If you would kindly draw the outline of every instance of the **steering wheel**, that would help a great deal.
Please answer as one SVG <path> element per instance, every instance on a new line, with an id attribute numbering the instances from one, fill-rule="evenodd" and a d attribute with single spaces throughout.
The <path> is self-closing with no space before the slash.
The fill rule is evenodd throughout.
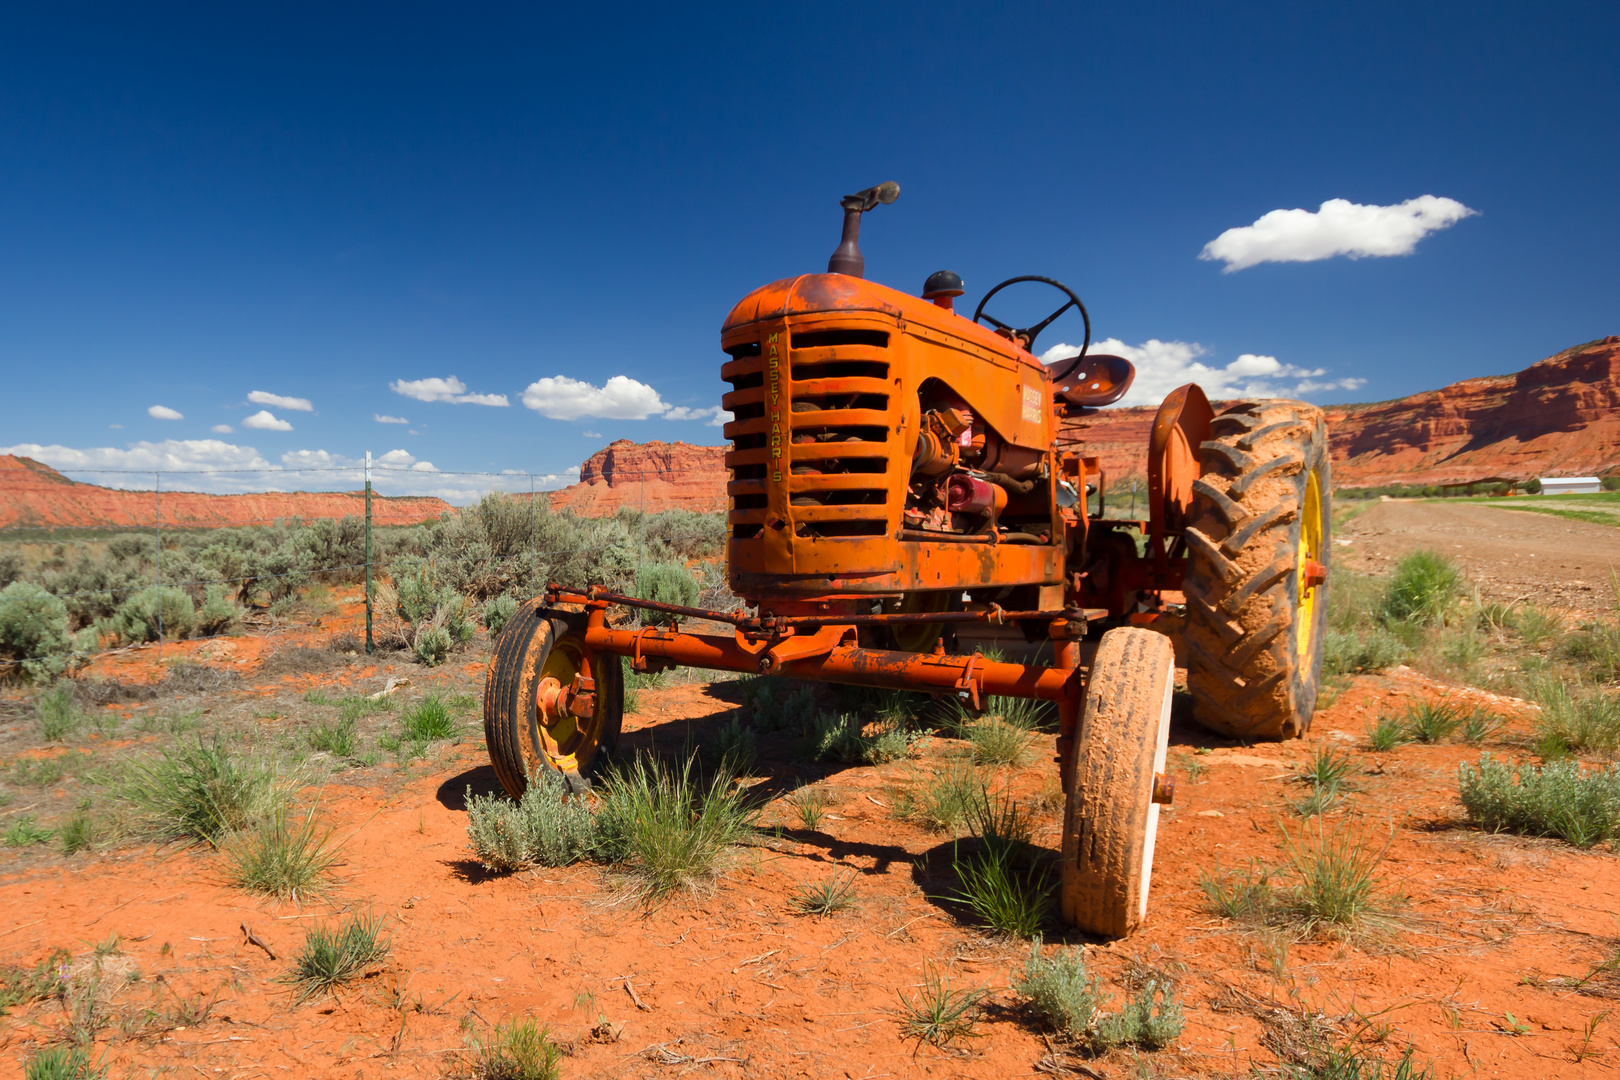
<path id="1" fill-rule="evenodd" d="M 1075 360 L 1083 358 L 1089 348 L 1091 333 L 1091 326 L 1087 310 L 1076 294 L 1067 286 L 1057 280 L 1042 276 L 1028 275 L 1008 279 L 993 287 L 982 299 L 973 317 L 975 322 L 983 320 L 1010 337 L 1023 338 L 1023 348 L 1032 352 L 1035 339 L 1042 331 L 1072 306 L 1078 309 L 1085 323 L 1085 336 L 1081 350 Z M 1063 292 L 1068 298 L 1067 302 L 1038 323 L 1026 328 L 1014 328 L 984 313 L 985 307 L 991 298 L 1006 287 L 1023 282 L 1040 282 L 1054 287 Z"/>

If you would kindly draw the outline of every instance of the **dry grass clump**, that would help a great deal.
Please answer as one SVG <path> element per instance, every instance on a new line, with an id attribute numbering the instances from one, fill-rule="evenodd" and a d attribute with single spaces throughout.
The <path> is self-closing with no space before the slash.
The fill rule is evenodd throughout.
<path id="1" fill-rule="evenodd" d="M 471 1048 L 472 1071 L 477 1080 L 556 1080 L 563 1051 L 550 1037 L 549 1029 L 526 1017 L 517 1017 L 498 1022 L 488 1038 L 474 1037 Z"/>
<path id="2" fill-rule="evenodd" d="M 382 961 L 389 953 L 392 944 L 382 933 L 382 919 L 376 916 L 353 914 L 335 927 L 319 924 L 311 927 L 293 969 L 284 979 L 295 987 L 296 999 L 301 1002 L 325 992 L 360 975 L 367 966 Z"/>
<path id="3" fill-rule="evenodd" d="M 1327 933 L 1348 936 L 1387 930 L 1401 898 L 1390 892 L 1377 871 L 1393 840 L 1393 831 L 1384 834 L 1343 821 L 1329 828 L 1318 818 L 1294 832 L 1281 826 L 1284 861 L 1279 868 L 1266 868 L 1256 861 L 1242 870 L 1201 874 L 1200 885 L 1214 912 L 1241 924 L 1289 926 L 1306 935 Z"/>
<path id="4" fill-rule="evenodd" d="M 990 991 L 983 989 L 951 989 L 950 984 L 931 963 L 925 963 L 924 981 L 914 994 L 908 996 L 903 992 L 899 995 L 901 1004 L 901 1027 L 903 1036 L 943 1047 L 960 1038 L 977 1037 L 975 1024 L 981 1010 L 981 1004 Z"/>
<path id="5" fill-rule="evenodd" d="M 339 845 L 333 843 L 334 828 L 318 824 L 314 806 L 300 816 L 285 806 L 278 806 L 271 814 L 249 827 L 226 837 L 221 844 L 231 882 L 249 892 L 286 899 L 301 900 L 324 889 L 329 872 L 339 859 Z"/>

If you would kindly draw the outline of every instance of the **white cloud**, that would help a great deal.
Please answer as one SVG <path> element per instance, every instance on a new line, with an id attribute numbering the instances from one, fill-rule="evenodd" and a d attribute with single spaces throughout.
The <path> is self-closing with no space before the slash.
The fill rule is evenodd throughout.
<path id="1" fill-rule="evenodd" d="M 574 476 L 578 476 L 581 472 L 581 466 L 576 465 L 568 467 L 564 473 Z"/>
<path id="2" fill-rule="evenodd" d="M 1119 404 L 1157 406 L 1170 391 L 1188 382 L 1197 382 L 1211 399 L 1294 397 L 1325 390 L 1354 390 L 1365 384 L 1366 379 L 1354 378 L 1320 381 L 1327 369 L 1306 369 L 1284 363 L 1272 356 L 1244 353 L 1222 367 L 1200 361 L 1209 351 L 1198 343 L 1152 339 L 1133 347 L 1117 339 L 1111 338 L 1092 343 L 1089 353 L 1119 355 L 1131 361 L 1136 370 L 1135 380 Z M 1078 355 L 1078 347 L 1060 343 L 1047 350 L 1040 358 L 1047 364 Z"/>
<path id="3" fill-rule="evenodd" d="M 419 401 L 470 404 L 504 407 L 510 405 L 506 395 L 469 393 L 467 386 L 455 377 L 446 378 L 430 378 L 415 380 L 396 380 L 390 383 L 390 389 L 399 394 Z"/>
<path id="4" fill-rule="evenodd" d="M 601 433 L 588 430 L 583 430 L 581 433 L 582 437 L 591 438 L 601 438 Z"/>
<path id="5" fill-rule="evenodd" d="M 666 413 L 671 408 L 652 387 L 623 375 L 609 377 L 602 388 L 565 376 L 544 377 L 530 384 L 523 392 L 522 401 L 525 406 L 551 419 L 571 420 L 588 417 L 639 420 Z"/>
<path id="6" fill-rule="evenodd" d="M 150 416 L 156 419 L 165 420 L 179 420 L 183 419 L 183 414 L 176 410 L 162 405 L 153 405 L 146 410 Z"/>
<path id="7" fill-rule="evenodd" d="M 218 434 L 231 434 L 235 432 L 231 425 L 221 423 L 214 425 L 211 429 L 212 432 Z"/>
<path id="8" fill-rule="evenodd" d="M 683 406 L 671 407 L 662 417 L 667 420 L 708 420 L 707 426 L 720 427 L 733 419 L 732 414 L 718 407 L 702 408 L 691 408 Z"/>
<path id="9" fill-rule="evenodd" d="M 408 419 L 382 414 L 374 414 L 374 421 L 379 423 L 390 424 L 409 424 Z"/>
<path id="10" fill-rule="evenodd" d="M 212 439 L 133 443 L 124 448 L 73 448 L 60 445 L 23 444 L 0 448 L 0 453 L 32 457 L 61 471 L 68 476 L 106 487 L 151 490 L 156 470 L 162 471 L 162 489 L 227 494 L 279 491 L 356 491 L 364 482 L 364 457 L 351 458 L 321 449 L 286 451 L 275 464 L 261 456 L 256 449 Z M 490 491 L 529 492 L 531 484 L 528 474 L 443 474 L 430 462 L 420 461 L 402 448 L 374 457 L 374 488 L 385 495 L 434 495 L 458 506 L 475 502 Z M 578 468 L 568 473 L 536 475 L 532 483 L 536 490 L 554 490 L 574 481 Z"/>
<path id="11" fill-rule="evenodd" d="M 1356 204 L 1344 199 L 1328 199 L 1315 213 L 1302 209 L 1276 209 L 1265 214 L 1249 226 L 1229 228 L 1205 246 L 1198 258 L 1210 261 L 1224 261 L 1226 274 L 1266 262 L 1309 262 L 1345 255 L 1351 258 L 1409 255 L 1423 236 L 1479 213 L 1454 199 L 1425 195 L 1391 206 Z"/>
<path id="12" fill-rule="evenodd" d="M 116 423 L 110 423 L 109 428 L 115 430 L 122 430 L 124 425 Z"/>
<path id="13" fill-rule="evenodd" d="M 674 421 L 707 420 L 709 426 L 721 426 L 732 419 L 731 414 L 717 407 L 673 406 L 663 400 L 653 387 L 623 375 L 611 376 L 602 387 L 565 376 L 544 377 L 530 384 L 523 393 L 522 400 L 525 406 L 551 419 L 570 420 L 593 418 L 644 420 L 655 416 Z M 584 432 L 585 437 L 600 438 L 598 433 Z"/>
<path id="14" fill-rule="evenodd" d="M 310 400 L 301 398 L 284 396 L 258 390 L 254 390 L 247 395 L 247 399 L 252 403 L 276 407 L 286 410 L 312 412 L 313 406 Z"/>
<path id="15" fill-rule="evenodd" d="M 244 427 L 259 430 L 285 432 L 293 430 L 293 425 L 286 421 L 276 417 L 267 410 L 262 410 L 240 421 Z"/>

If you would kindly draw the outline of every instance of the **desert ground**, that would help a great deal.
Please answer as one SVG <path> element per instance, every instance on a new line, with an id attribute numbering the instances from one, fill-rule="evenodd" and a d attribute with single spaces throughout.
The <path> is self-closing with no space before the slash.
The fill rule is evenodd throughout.
<path id="1" fill-rule="evenodd" d="M 1031 942 L 985 933 L 951 896 L 957 836 L 897 815 L 909 792 L 963 760 L 967 743 L 940 733 L 919 742 L 916 757 L 875 766 L 805 762 L 791 734 L 762 734 L 746 783 L 763 806 L 753 842 L 734 849 L 718 878 L 649 905 L 619 870 L 588 863 L 494 875 L 469 851 L 465 794 L 498 790 L 482 746 L 479 706 L 487 644 L 481 637 L 438 669 L 353 650 L 353 596 L 317 629 L 214 643 L 135 650 L 85 672 L 87 724 L 46 743 L 23 692 L 11 691 L 0 726 L 1 827 L 58 828 L 82 807 L 103 807 L 119 763 L 215 730 L 246 751 L 281 754 L 303 779 L 299 807 L 312 808 L 340 854 L 326 888 L 298 900 L 261 900 L 230 883 L 222 854 L 208 845 L 103 838 L 68 856 L 49 841 L 0 847 L 0 964 L 55 980 L 0 1020 L 0 1076 L 18 1076 L 43 1048 L 81 1043 L 110 1076 L 470 1076 L 478 1065 L 468 1046 L 515 1016 L 539 1019 L 562 1048 L 562 1077 L 1150 1077 L 1315 1076 L 1328 1048 L 1431 1068 L 1435 1077 L 1543 1078 L 1606 1075 L 1620 1065 L 1620 1020 L 1614 1020 L 1620 863 L 1611 844 L 1582 849 L 1555 839 L 1484 833 L 1457 803 L 1457 766 L 1486 752 L 1522 761 L 1537 708 L 1511 694 L 1473 687 L 1416 662 L 1336 681 L 1303 740 L 1245 746 L 1211 735 L 1178 716 L 1169 756 L 1179 787 L 1160 824 L 1149 919 L 1130 939 L 1106 943 L 1073 936 L 1049 915 L 1041 948 L 1078 947 L 1116 1010 L 1149 980 L 1172 988 L 1187 1022 L 1169 1047 L 1092 1053 L 1043 1031 L 1014 990 Z M 1531 595 L 1569 626 L 1610 612 L 1609 567 L 1620 564 L 1620 529 L 1491 507 L 1386 502 L 1361 509 L 1338 533 L 1335 569 L 1378 574 L 1416 547 L 1451 553 L 1481 591 L 1509 602 Z M 1286 875 L 1290 848 L 1316 835 L 1360 837 L 1376 854 L 1380 914 L 1352 933 L 1222 916 L 1202 883 Z M 645 689 L 625 723 L 624 753 L 701 746 L 738 712 L 740 684 L 683 672 Z M 309 930 L 357 914 L 380 919 L 387 955 L 329 993 L 301 997 L 288 974 Z M 991 789 L 1015 797 L 1033 821 L 1033 841 L 1053 847 L 1061 811 L 1051 734 L 1035 733 L 1023 763 L 981 769 Z M 1494 719 L 1479 737 L 1369 749 L 1369 727 L 1424 703 L 1447 702 Z M 969 1030 L 941 1045 L 909 1036 L 904 1021 L 923 996 L 937 989 L 983 992 Z M 410 681 L 359 719 L 357 751 L 348 757 L 294 751 L 350 697 L 375 694 L 401 676 Z M 1319 816 L 1299 813 L 1312 757 L 1328 750 L 1349 763 L 1340 797 Z M 457 733 L 421 745 L 398 741 L 399 716 L 430 693 L 450 707 Z M 798 914 L 791 902 L 805 887 L 844 875 L 853 882 L 853 906 L 827 917 Z M 805 784 L 822 793 L 826 812 L 810 828 L 788 797 Z"/>

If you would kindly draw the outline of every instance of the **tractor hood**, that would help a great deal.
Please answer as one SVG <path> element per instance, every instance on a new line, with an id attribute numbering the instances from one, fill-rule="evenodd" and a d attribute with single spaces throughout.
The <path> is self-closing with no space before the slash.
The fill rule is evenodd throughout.
<path id="1" fill-rule="evenodd" d="M 1044 367 L 1037 358 L 964 315 L 949 312 L 930 302 L 871 281 L 847 275 L 826 273 L 804 275 L 772 282 L 753 291 L 736 304 L 722 325 L 722 334 L 755 322 L 822 313 L 868 312 L 963 339 L 1009 359 L 1015 359 L 1039 369 Z"/>

